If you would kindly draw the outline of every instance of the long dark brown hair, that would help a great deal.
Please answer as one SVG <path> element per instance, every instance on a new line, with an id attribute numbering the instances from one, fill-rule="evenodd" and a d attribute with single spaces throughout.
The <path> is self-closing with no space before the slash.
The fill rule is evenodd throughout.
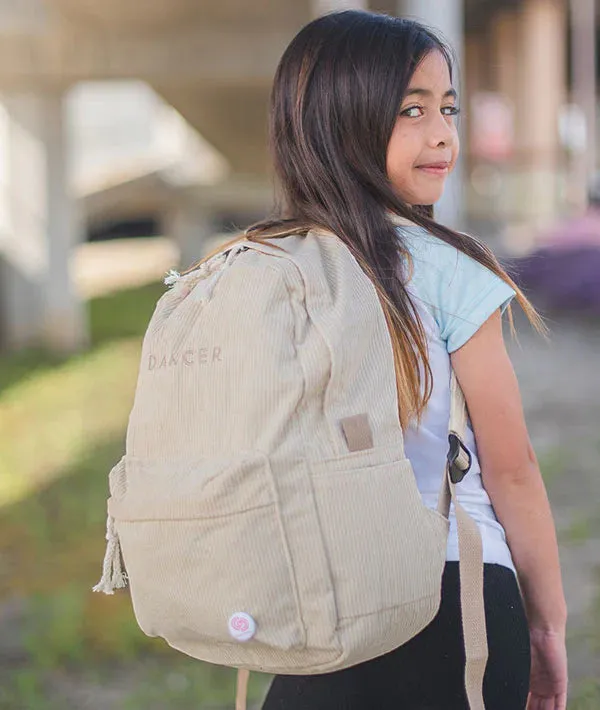
<path id="1" fill-rule="evenodd" d="M 398 273 L 399 259 L 410 264 L 410 255 L 388 213 L 395 213 L 421 226 L 488 268 L 515 289 L 518 301 L 534 325 L 541 326 L 541 320 L 531 305 L 500 265 L 487 246 L 475 238 L 454 231 L 434 221 L 432 206 L 408 206 L 394 190 L 386 171 L 387 149 L 403 99 L 417 65 L 432 51 L 442 52 L 452 75 L 452 53 L 448 46 L 428 28 L 415 21 L 360 11 L 345 11 L 326 15 L 309 23 L 293 39 L 278 64 L 271 95 L 270 122 L 270 145 L 280 194 L 276 216 L 249 227 L 245 237 L 257 241 L 308 232 L 312 227 L 324 228 L 343 239 L 376 287 L 390 331 L 395 359 L 400 421 L 404 427 L 412 419 L 419 420 L 431 395 L 432 379 L 425 333 L 417 312 Z"/>

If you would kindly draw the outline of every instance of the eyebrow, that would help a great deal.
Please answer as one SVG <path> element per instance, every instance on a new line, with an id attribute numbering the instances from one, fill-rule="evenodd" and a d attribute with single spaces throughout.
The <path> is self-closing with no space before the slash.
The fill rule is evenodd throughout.
<path id="1" fill-rule="evenodd" d="M 429 98 L 433 96 L 433 92 L 427 89 L 413 88 L 408 90 L 405 96 L 418 95 Z M 457 99 L 458 95 L 455 89 L 452 88 L 444 93 L 443 98 L 452 98 Z"/>

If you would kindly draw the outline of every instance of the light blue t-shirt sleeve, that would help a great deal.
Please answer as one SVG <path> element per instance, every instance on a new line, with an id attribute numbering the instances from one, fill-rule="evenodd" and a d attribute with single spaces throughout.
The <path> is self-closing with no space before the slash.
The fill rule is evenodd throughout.
<path id="1" fill-rule="evenodd" d="M 515 294 L 515 290 L 483 265 L 439 239 L 424 231 L 403 239 L 413 258 L 413 272 L 409 282 L 409 290 L 429 308 L 440 329 L 440 336 L 446 343 L 448 353 L 452 353 L 466 343 L 491 315 L 499 308 L 503 313 Z"/>

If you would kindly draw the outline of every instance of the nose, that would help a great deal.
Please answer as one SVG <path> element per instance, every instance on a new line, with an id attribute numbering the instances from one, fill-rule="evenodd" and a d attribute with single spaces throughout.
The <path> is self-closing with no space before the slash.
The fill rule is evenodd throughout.
<path id="1" fill-rule="evenodd" d="M 432 148 L 448 147 L 453 146 L 456 139 L 456 129 L 452 119 L 439 113 L 432 120 L 430 128 L 428 144 Z"/>

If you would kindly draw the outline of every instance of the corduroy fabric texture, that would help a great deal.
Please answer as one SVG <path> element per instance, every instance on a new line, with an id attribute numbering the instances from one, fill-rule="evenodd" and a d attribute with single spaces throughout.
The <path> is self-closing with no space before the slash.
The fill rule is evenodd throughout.
<path id="1" fill-rule="evenodd" d="M 391 340 L 375 288 L 341 240 L 331 234 L 315 231 L 274 240 L 273 246 L 245 241 L 179 280 L 159 299 L 144 339 L 135 400 L 128 424 L 125 454 L 110 473 L 108 548 L 100 592 L 124 585 L 119 549 L 126 569 L 136 618 L 143 631 L 194 657 L 214 663 L 281 674 L 312 674 L 344 668 L 386 653 L 412 638 L 434 618 L 439 606 L 449 524 L 447 502 L 454 491 L 446 479 L 439 512 L 423 505 L 412 470 L 403 450 Z M 256 625 L 254 636 L 242 642 L 232 638 L 228 624 L 233 614 L 249 614 Z M 354 442 L 347 439 L 356 427 L 364 426 Z"/>

